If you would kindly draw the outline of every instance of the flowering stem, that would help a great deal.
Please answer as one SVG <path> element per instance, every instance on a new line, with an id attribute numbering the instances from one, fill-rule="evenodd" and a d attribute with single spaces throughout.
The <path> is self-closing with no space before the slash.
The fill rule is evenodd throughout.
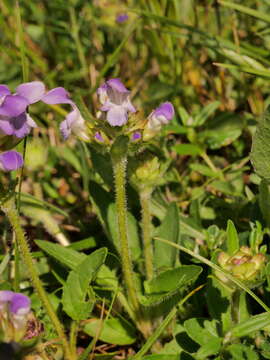
<path id="1" fill-rule="evenodd" d="M 56 314 L 39 278 L 39 276 L 33 262 L 31 254 L 26 237 L 20 223 L 20 219 L 17 210 L 15 206 L 14 198 L 13 197 L 5 201 L 1 206 L 2 210 L 4 211 L 9 221 L 12 226 L 16 236 L 23 259 L 28 269 L 33 285 L 43 304 L 53 324 L 58 335 L 62 342 L 63 347 L 66 355 L 66 359 L 70 360 L 74 360 L 76 359 L 72 354 L 63 328 Z"/>
<path id="2" fill-rule="evenodd" d="M 132 263 L 129 250 L 128 238 L 127 221 L 126 194 L 126 165 L 127 161 L 126 156 L 112 156 L 112 161 L 115 183 L 116 202 L 117 214 L 118 228 L 120 243 L 120 254 L 122 263 L 122 267 L 125 284 L 127 289 L 128 297 L 131 303 L 134 312 L 138 315 L 139 313 L 139 302 L 136 293 L 136 289 L 134 285 L 134 280 L 133 276 Z"/>
<path id="3" fill-rule="evenodd" d="M 240 307 L 240 300 L 241 290 L 237 289 L 232 293 L 231 298 L 231 315 L 232 321 L 234 325 L 238 324 L 240 319 L 239 320 L 240 313 L 239 315 Z"/>
<path id="4" fill-rule="evenodd" d="M 144 250 L 145 263 L 146 275 L 147 280 L 150 280 L 153 276 L 154 272 L 153 263 L 153 251 L 151 233 L 151 221 L 150 204 L 149 204 L 151 196 L 152 190 L 147 188 L 148 189 L 141 190 L 140 193 L 140 200 L 142 212 L 142 230 Z"/>

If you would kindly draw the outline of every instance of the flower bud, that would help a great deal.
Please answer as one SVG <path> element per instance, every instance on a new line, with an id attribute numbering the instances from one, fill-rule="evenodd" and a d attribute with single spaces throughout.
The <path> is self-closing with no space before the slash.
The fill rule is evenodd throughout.
<path id="1" fill-rule="evenodd" d="M 231 273 L 233 276 L 246 283 L 246 286 L 253 287 L 259 284 L 263 278 L 263 270 L 265 265 L 266 259 L 265 255 L 260 253 L 253 255 L 251 248 L 246 246 L 242 246 L 235 254 L 231 256 L 224 252 L 220 253 L 217 260 L 219 265 L 225 270 Z M 226 283 L 230 286 L 234 288 L 234 284 L 223 275 L 219 271 L 216 274 L 220 280 Z"/>

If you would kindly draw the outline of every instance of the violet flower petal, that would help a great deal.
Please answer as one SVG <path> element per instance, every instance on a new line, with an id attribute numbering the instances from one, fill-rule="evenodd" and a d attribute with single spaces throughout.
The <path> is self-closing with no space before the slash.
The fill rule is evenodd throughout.
<path id="1" fill-rule="evenodd" d="M 9 309 L 12 314 L 24 315 L 28 313 L 30 310 L 31 302 L 29 298 L 29 297 L 19 293 L 14 293 L 14 295 L 11 301 Z"/>
<path id="2" fill-rule="evenodd" d="M 147 127 L 152 130 L 158 131 L 162 126 L 163 125 L 168 124 L 174 116 L 174 109 L 173 105 L 169 102 L 166 102 L 162 104 L 157 108 L 149 115 L 149 119 Z"/>
<path id="3" fill-rule="evenodd" d="M 107 120 L 111 126 L 123 126 L 127 121 L 128 120 L 127 113 L 126 109 L 119 105 L 115 105 L 111 107 L 107 114 Z"/>
<path id="4" fill-rule="evenodd" d="M 169 102 L 166 102 L 162 104 L 155 110 L 154 109 L 153 116 L 159 117 L 157 116 L 164 116 L 168 121 L 168 122 L 173 118 L 174 114 L 174 109 L 173 105 Z"/>
<path id="5" fill-rule="evenodd" d="M 16 93 L 21 96 L 27 99 L 28 103 L 31 104 L 41 100 L 41 99 L 45 93 L 45 86 L 42 82 L 38 81 L 35 81 L 31 82 L 23 83 L 16 88 Z"/>
<path id="6" fill-rule="evenodd" d="M 23 163 L 23 159 L 21 154 L 13 150 L 12 150 L 0 154 L 0 168 L 4 171 L 11 171 L 16 170 L 21 167 L 22 167 Z"/>
<path id="7" fill-rule="evenodd" d="M 8 95 L 4 98 L 3 102 L 0 107 L 0 115 L 5 116 L 14 117 L 12 116 L 17 116 L 24 112 L 29 104 L 27 100 L 23 97 L 19 95 Z"/>
<path id="8" fill-rule="evenodd" d="M 112 88 L 114 90 L 121 93 L 129 93 L 129 89 L 128 91 L 125 86 L 123 84 L 119 78 L 114 78 L 112 79 L 111 79 L 106 82 L 108 86 Z"/>
<path id="9" fill-rule="evenodd" d="M 72 132 L 80 138 L 87 141 L 89 138 L 86 132 L 86 129 L 85 122 L 78 108 L 74 105 L 73 106 L 74 110 L 67 115 L 65 120 L 61 122 L 60 127 L 60 129 L 61 133 L 65 140 L 69 137 Z"/>
<path id="10" fill-rule="evenodd" d="M 11 301 L 14 294 L 14 292 L 7 290 L 1 290 L 0 293 L 0 303 L 2 303 L 6 302 Z"/>
<path id="11" fill-rule="evenodd" d="M 12 94 L 11 93 L 8 87 L 9 86 L 3 85 L 5 84 L 0 84 L 0 97 L 8 95 Z"/>
<path id="12" fill-rule="evenodd" d="M 12 125 L 9 120 L 11 118 L 0 117 L 0 133 L 2 134 L 9 135 L 13 135 L 14 129 Z"/>
<path id="13" fill-rule="evenodd" d="M 44 95 L 41 100 L 47 104 L 65 104 L 65 103 L 74 105 L 74 104 L 71 99 L 70 100 L 69 93 L 62 87 L 58 87 L 51 90 Z"/>

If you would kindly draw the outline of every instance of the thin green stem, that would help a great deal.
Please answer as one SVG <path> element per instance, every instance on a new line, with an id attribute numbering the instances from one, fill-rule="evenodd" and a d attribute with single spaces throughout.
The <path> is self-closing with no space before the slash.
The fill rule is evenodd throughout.
<path id="1" fill-rule="evenodd" d="M 153 260 L 153 251 L 151 231 L 152 224 L 151 223 L 150 202 L 151 194 L 152 193 L 151 189 L 145 189 L 141 191 L 140 192 L 140 199 L 142 215 L 142 233 L 144 254 L 145 262 L 146 276 L 147 280 L 149 280 L 153 277 L 154 273 Z"/>
<path id="2" fill-rule="evenodd" d="M 239 310 L 240 312 L 240 300 L 241 290 L 237 289 L 232 293 L 231 300 L 231 316 L 233 324 L 235 325 L 239 323 L 240 317 Z"/>
<path id="3" fill-rule="evenodd" d="M 58 335 L 62 342 L 66 357 L 66 359 L 71 360 L 77 359 L 72 354 L 63 328 L 44 289 L 32 259 L 31 253 L 29 248 L 28 243 L 23 230 L 20 223 L 20 219 L 16 208 L 14 198 L 12 197 L 5 202 L 2 206 L 2 209 L 5 213 L 16 235 L 17 240 L 20 248 L 22 257 L 28 269 L 33 285 L 43 304 L 53 324 Z"/>
<path id="4" fill-rule="evenodd" d="M 72 321 L 70 329 L 70 348 L 73 355 L 76 359 L 77 347 L 77 337 L 79 326 L 79 325 L 78 321 Z"/>
<path id="5" fill-rule="evenodd" d="M 137 297 L 134 278 L 133 277 L 132 262 L 129 249 L 128 234 L 127 224 L 126 191 L 126 166 L 127 160 L 125 156 L 118 158 L 112 157 L 112 162 L 115 181 L 116 204 L 117 212 L 118 230 L 119 234 L 120 246 L 120 253 L 122 265 L 123 274 L 128 296 L 129 299 L 132 305 L 133 310 L 138 316 L 140 312 L 139 302 Z"/>

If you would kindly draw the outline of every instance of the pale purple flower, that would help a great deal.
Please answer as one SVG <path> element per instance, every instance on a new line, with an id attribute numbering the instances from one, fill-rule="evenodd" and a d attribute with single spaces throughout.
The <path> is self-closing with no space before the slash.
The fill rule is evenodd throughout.
<path id="1" fill-rule="evenodd" d="M 150 114 L 148 118 L 148 122 L 147 127 L 151 130 L 158 130 L 164 125 L 168 124 L 172 119 L 174 115 L 174 109 L 173 105 L 169 102 L 164 102 L 166 103 L 163 103 Z"/>
<path id="2" fill-rule="evenodd" d="M 0 292 L 0 328 L 3 341 L 7 342 L 11 342 L 13 341 L 18 342 L 24 337 L 27 327 L 27 323 L 28 315 L 30 311 L 31 307 L 31 302 L 29 298 L 23 294 L 5 290 Z"/>
<path id="3" fill-rule="evenodd" d="M 116 18 L 116 22 L 118 23 L 122 23 L 128 20 L 129 17 L 126 13 L 123 13 L 119 14 Z"/>
<path id="4" fill-rule="evenodd" d="M 22 167 L 23 163 L 23 159 L 21 154 L 13 150 L 9 151 L 7 151 L 3 153 L 0 154 L 0 169 L 3 171 L 9 171 L 16 170 L 21 167 Z M 0 300 L 1 302 L 1 298 L 0 296 Z"/>
<path id="5" fill-rule="evenodd" d="M 22 138 L 30 132 L 31 128 L 37 126 L 33 120 L 26 111 L 28 106 L 40 100 L 45 93 L 45 87 L 43 83 L 38 81 L 34 81 L 19 85 L 16 89 L 15 94 L 11 94 L 10 89 L 5 85 L 0 85 L 0 134 L 5 135 L 15 136 L 18 138 Z"/>
<path id="6" fill-rule="evenodd" d="M 126 89 L 120 79 L 116 78 L 115 79 L 111 79 L 106 82 L 98 88 L 97 92 L 99 96 L 100 101 L 102 105 L 101 110 L 107 113 L 107 120 L 111 126 L 123 126 L 127 121 L 129 112 L 133 113 L 137 111 L 136 110 L 130 101 L 129 97 L 130 91 Z"/>
<path id="7" fill-rule="evenodd" d="M 64 139 L 67 139 L 71 133 L 73 133 L 83 140 L 90 140 L 86 132 L 86 128 L 85 121 L 82 116 L 78 108 L 74 102 L 70 99 L 69 94 L 63 87 L 59 87 L 51 90 L 43 96 L 41 100 L 47 104 L 68 104 L 72 106 L 72 111 L 66 116 L 65 120 L 61 122 L 60 126 L 60 130 Z"/>
<path id="8" fill-rule="evenodd" d="M 3 311 L 4 309 L 13 315 L 22 316 L 27 315 L 29 312 L 31 307 L 31 303 L 30 298 L 22 294 L 6 290 L 2 290 L 1 292 L 0 290 L 0 311 Z"/>

